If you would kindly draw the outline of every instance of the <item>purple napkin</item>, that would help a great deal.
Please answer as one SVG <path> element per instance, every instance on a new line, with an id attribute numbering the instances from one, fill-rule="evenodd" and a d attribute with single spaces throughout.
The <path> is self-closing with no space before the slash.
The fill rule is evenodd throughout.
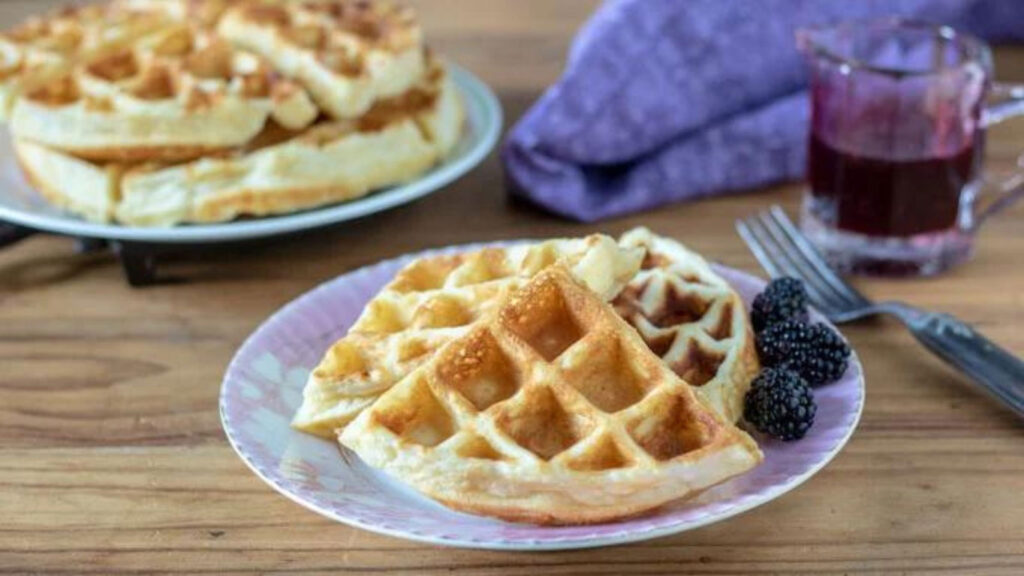
<path id="1" fill-rule="evenodd" d="M 950 24 L 994 41 L 1024 39 L 1024 0 L 859 0 L 851 3 L 813 0 L 608 0 L 580 31 L 570 51 L 566 73 L 534 105 L 510 132 L 502 153 L 512 193 L 560 215 L 589 222 L 673 202 L 799 178 L 803 175 L 809 110 L 804 61 L 795 48 L 794 34 L 797 27 L 897 15 Z"/>

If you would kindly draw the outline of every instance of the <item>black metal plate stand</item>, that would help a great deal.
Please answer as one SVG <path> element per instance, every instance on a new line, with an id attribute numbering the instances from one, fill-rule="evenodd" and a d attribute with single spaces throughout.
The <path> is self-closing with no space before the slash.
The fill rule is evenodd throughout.
<path id="1" fill-rule="evenodd" d="M 36 233 L 36 231 L 28 228 L 4 222 L 0 222 L 0 248 L 20 241 Z"/>
<path id="2" fill-rule="evenodd" d="M 77 237 L 75 240 L 76 252 L 83 253 L 109 249 L 118 257 L 127 281 L 132 287 L 143 287 L 160 283 L 157 271 L 157 257 L 163 251 L 159 246 L 147 244 L 116 241 L 112 241 L 96 238 Z M 0 222 L 0 248 L 14 244 L 39 232 L 33 229 L 5 222 Z"/>

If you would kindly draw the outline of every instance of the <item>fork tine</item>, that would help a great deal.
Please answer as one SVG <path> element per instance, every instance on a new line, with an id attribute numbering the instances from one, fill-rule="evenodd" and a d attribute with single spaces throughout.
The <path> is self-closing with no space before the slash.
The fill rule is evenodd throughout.
<path id="1" fill-rule="evenodd" d="M 744 220 L 744 224 L 748 234 L 752 240 L 760 249 L 760 255 L 758 259 L 773 278 L 784 276 L 797 276 L 791 264 L 780 252 L 778 245 L 768 233 L 763 224 L 755 215 Z"/>
<path id="2" fill-rule="evenodd" d="M 764 269 L 768 272 L 771 277 L 783 276 L 784 274 L 778 267 L 772 258 L 768 256 L 766 249 L 758 238 L 754 234 L 746 220 L 741 219 L 736 221 L 736 225 L 737 231 L 741 237 L 751 250 L 755 257 Z"/>
<path id="3" fill-rule="evenodd" d="M 738 230 L 764 268 L 774 277 L 787 276 L 802 278 L 805 277 L 786 256 L 775 240 L 768 232 L 762 220 L 756 215 L 737 222 Z M 814 299 L 819 301 L 819 308 L 830 303 L 821 296 L 816 286 L 808 286 L 808 292 Z"/>
<path id="4" fill-rule="evenodd" d="M 780 231 L 775 228 L 770 215 L 766 212 L 760 212 L 754 218 L 758 225 L 754 230 L 759 230 L 763 241 L 771 242 L 773 247 L 769 252 L 774 254 L 775 259 L 788 275 L 802 279 L 809 295 L 816 306 L 824 310 L 843 310 L 847 305 L 843 298 L 837 295 L 828 285 L 823 283 L 806 265 L 788 240 Z"/>
<path id="5" fill-rule="evenodd" d="M 799 270 L 799 275 L 804 281 L 812 298 L 837 310 L 842 310 L 850 307 L 853 303 L 822 279 L 820 274 L 814 268 L 780 227 L 769 212 L 765 211 L 759 214 L 763 224 L 780 247 L 781 251 L 792 261 L 795 268 Z"/>
<path id="6" fill-rule="evenodd" d="M 800 232 L 779 205 L 774 205 L 769 208 L 773 220 L 782 231 L 795 246 L 814 271 L 834 290 L 852 304 L 858 306 L 870 305 L 870 301 L 847 282 L 840 277 L 804 234 Z"/>

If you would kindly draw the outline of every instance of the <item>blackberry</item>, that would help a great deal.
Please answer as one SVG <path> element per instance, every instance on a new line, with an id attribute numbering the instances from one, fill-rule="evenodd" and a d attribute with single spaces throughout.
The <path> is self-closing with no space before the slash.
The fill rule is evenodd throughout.
<path id="1" fill-rule="evenodd" d="M 840 336 L 828 327 L 821 324 L 812 325 L 798 320 L 789 320 L 778 324 L 771 325 L 757 336 L 757 348 L 762 364 L 769 367 L 786 368 L 797 373 L 813 387 L 835 381 L 845 372 L 850 354 L 850 349 Z"/>
<path id="2" fill-rule="evenodd" d="M 802 438 L 812 426 L 816 412 L 816 406 L 811 388 L 797 373 L 784 369 L 770 368 L 764 370 L 753 382 L 745 397 L 744 418 L 759 431 L 782 440 L 790 441 Z"/>
<path id="3" fill-rule="evenodd" d="M 763 292 L 756 297 L 752 304 L 751 319 L 755 332 L 760 332 L 768 326 L 790 319 L 805 319 L 807 312 L 807 294 L 802 281 L 789 277 L 783 277 L 771 281 Z"/>

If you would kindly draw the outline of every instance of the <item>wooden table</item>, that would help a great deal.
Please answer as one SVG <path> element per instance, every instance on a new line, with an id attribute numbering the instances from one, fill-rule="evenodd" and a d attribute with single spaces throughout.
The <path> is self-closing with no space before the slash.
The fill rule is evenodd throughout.
<path id="1" fill-rule="evenodd" d="M 734 220 L 772 202 L 795 205 L 797 185 L 674 207 L 594 226 L 573 224 L 507 202 L 498 160 L 493 155 L 480 168 L 445 191 L 413 205 L 328 232 L 262 247 L 212 253 L 174 263 L 170 269 L 192 281 L 135 291 L 126 286 L 116 260 L 109 254 L 76 255 L 67 239 L 35 237 L 0 253 L 0 573 L 283 572 L 442 574 L 599 574 L 904 573 L 1024 574 L 1024 436 L 1019 422 L 971 390 L 970 385 L 923 351 L 900 326 L 886 321 L 844 329 L 864 360 L 869 390 L 863 420 L 853 440 L 833 463 L 795 492 L 729 521 L 680 535 L 621 548 L 561 553 L 496 553 L 436 548 L 371 534 L 326 520 L 282 498 L 250 473 L 229 447 L 221 431 L 216 404 L 224 368 L 243 339 L 274 310 L 314 286 L 347 270 L 406 252 L 467 241 L 622 231 L 639 223 L 680 238 L 714 258 L 753 272 L 760 269 L 732 229 Z M 571 34 L 595 2 L 433 0 L 421 2 L 421 14 L 438 49 L 485 77 L 500 93 L 509 119 L 514 119 L 557 75 Z M 1024 351 L 1024 211 L 1024 204 L 988 225 L 975 260 L 940 279 L 860 282 L 866 292 L 956 314 L 1020 355 Z M 996 129 L 989 149 L 992 165 L 1006 167 L 1024 146 L 1024 125 Z M 6 26 L 43 2 L 0 1 L 0 21 Z M 1024 51 L 1001 51 L 1003 77 L 1024 79 Z"/>

